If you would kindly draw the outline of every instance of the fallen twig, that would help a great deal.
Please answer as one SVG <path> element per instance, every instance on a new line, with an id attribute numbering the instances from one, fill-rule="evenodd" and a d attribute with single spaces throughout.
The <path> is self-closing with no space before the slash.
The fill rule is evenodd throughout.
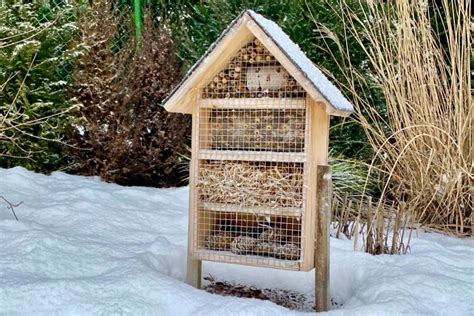
<path id="1" fill-rule="evenodd" d="M 4 200 L 7 204 L 7 209 L 10 209 L 15 219 L 18 221 L 18 218 L 14 210 L 14 208 L 19 206 L 24 202 L 22 201 L 18 202 L 20 203 L 14 204 L 12 203 L 4 197 L 0 195 L 0 199 Z"/>

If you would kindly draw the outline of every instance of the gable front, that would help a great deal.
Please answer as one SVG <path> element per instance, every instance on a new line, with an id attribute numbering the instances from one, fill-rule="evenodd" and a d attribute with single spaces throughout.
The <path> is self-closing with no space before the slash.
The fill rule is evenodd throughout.
<path id="1" fill-rule="evenodd" d="M 352 112 L 352 108 L 336 108 L 319 90 L 315 84 L 291 57 L 289 53 L 283 50 L 280 43 L 269 35 L 267 30 L 261 27 L 247 10 L 233 21 L 217 40 L 191 69 L 186 75 L 182 82 L 177 86 L 165 102 L 165 108 L 171 112 L 185 113 L 192 114 L 192 108 L 196 97 L 225 97 L 230 98 L 235 97 L 235 85 L 231 85 L 234 79 L 240 79 L 239 89 L 244 89 L 243 93 L 247 93 L 247 98 L 264 97 L 288 97 L 288 91 L 283 91 L 290 86 L 301 94 L 307 94 L 315 101 L 324 106 L 326 113 L 339 116 L 347 116 Z M 242 62 L 242 55 L 247 55 L 244 61 L 246 66 L 245 73 L 245 81 L 241 78 L 232 78 L 236 72 L 230 73 L 229 65 L 236 65 L 236 59 Z M 248 54 L 241 52 L 254 42 L 259 42 L 265 53 L 255 52 Z M 257 58 L 272 58 L 267 65 Z M 335 90 L 340 94 L 339 101 L 342 99 L 348 102 L 333 85 L 330 90 Z M 262 77 L 266 76 L 270 78 L 268 83 L 263 82 Z M 327 82 L 323 82 L 326 88 L 331 83 L 321 74 Z M 294 84 L 283 83 L 286 79 L 290 80 Z M 278 69 L 283 70 L 281 76 L 277 74 Z M 225 89 L 222 88 L 222 84 L 226 84 Z"/>

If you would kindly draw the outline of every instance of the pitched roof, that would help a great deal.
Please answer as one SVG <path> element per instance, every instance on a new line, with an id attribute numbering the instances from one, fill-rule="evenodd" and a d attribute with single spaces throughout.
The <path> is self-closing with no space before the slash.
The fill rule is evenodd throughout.
<path id="1" fill-rule="evenodd" d="M 186 74 L 182 80 L 174 89 L 164 102 L 164 106 L 168 111 L 177 112 L 192 113 L 192 105 L 189 98 L 185 98 L 197 84 L 205 84 L 202 72 L 197 74 L 198 70 L 204 67 L 209 67 L 210 57 L 219 48 L 220 44 L 225 45 L 224 41 L 230 42 L 231 38 L 241 32 L 246 32 L 258 38 L 275 57 L 286 68 L 284 63 L 279 59 L 287 59 L 293 67 L 293 69 L 287 69 L 295 79 L 307 92 L 311 96 L 316 99 L 325 99 L 326 111 L 329 115 L 346 116 L 354 111 L 353 106 L 342 94 L 340 90 L 333 84 L 328 79 L 306 56 L 301 50 L 276 23 L 251 10 L 245 10 L 237 18 L 233 20 L 212 45 L 208 49 L 205 53 L 191 68 Z M 219 54 L 223 51 L 221 47 Z M 218 58 L 214 58 L 216 63 Z M 192 78 L 196 76 L 201 78 Z M 214 76 L 213 72 L 210 77 Z"/>

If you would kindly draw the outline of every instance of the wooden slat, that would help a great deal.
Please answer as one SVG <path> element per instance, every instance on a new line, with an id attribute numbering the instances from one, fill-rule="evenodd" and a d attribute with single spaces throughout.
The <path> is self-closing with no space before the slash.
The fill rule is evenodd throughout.
<path id="1" fill-rule="evenodd" d="M 200 103 L 200 107 L 207 108 L 237 109 L 285 109 L 289 110 L 296 109 L 305 109 L 305 99 L 297 98 L 294 99 L 290 98 L 228 98 L 224 99 L 201 99 Z"/>
<path id="2" fill-rule="evenodd" d="M 201 260 L 229 263 L 263 267 L 268 267 L 288 270 L 299 271 L 307 271 L 301 269 L 301 262 L 296 260 L 295 261 L 287 260 L 283 260 L 275 258 L 251 255 L 238 255 L 233 253 L 229 251 L 216 251 L 203 249 L 194 252 L 194 258 Z"/>
<path id="3" fill-rule="evenodd" d="M 308 95 L 307 102 L 307 110 L 306 143 L 308 156 L 305 168 L 305 180 L 306 188 L 305 207 L 306 211 L 303 226 L 303 234 L 308 237 L 304 249 L 305 264 L 309 267 L 314 267 L 314 252 L 315 234 L 316 218 L 317 170 L 317 166 L 327 164 L 328 158 L 329 119 L 329 115 L 325 111 L 323 105 L 316 102 Z"/>
<path id="4" fill-rule="evenodd" d="M 281 162 L 305 162 L 306 158 L 306 153 L 271 152 L 262 152 L 240 151 L 209 150 L 198 150 L 198 159 L 203 160 L 237 160 L 248 161 Z"/>
<path id="5" fill-rule="evenodd" d="M 197 152 L 199 137 L 198 138 L 199 114 L 198 107 L 194 107 L 194 114 L 192 117 L 192 129 L 191 158 L 189 172 L 189 182 L 190 186 L 189 195 L 188 226 L 188 250 L 187 263 L 186 282 L 191 285 L 197 288 L 201 288 L 201 280 L 202 262 L 199 260 L 195 260 L 192 255 L 194 249 L 197 244 L 197 231 L 196 222 L 197 210 L 196 199 L 197 195 L 196 188 L 196 177 L 198 169 L 197 162 Z M 197 97 L 196 91 L 194 91 L 195 101 Z"/>
<path id="6" fill-rule="evenodd" d="M 317 312 L 328 311 L 330 308 L 329 267 L 330 249 L 329 245 L 330 241 L 329 234 L 329 221 L 331 210 L 332 187 L 331 174 L 331 168 L 326 165 L 321 165 L 317 167 L 317 204 L 316 202 L 317 208 L 316 217 L 317 221 L 316 232 L 315 257 L 316 268 L 315 275 L 315 287 L 316 309 Z"/>
<path id="7" fill-rule="evenodd" d="M 235 204 L 214 203 L 206 202 L 199 202 L 200 208 L 208 211 L 223 212 L 250 213 L 248 214 L 267 215 L 288 216 L 297 217 L 301 217 L 302 213 L 302 209 L 294 207 L 278 207 L 274 208 L 270 207 L 248 207 Z"/>

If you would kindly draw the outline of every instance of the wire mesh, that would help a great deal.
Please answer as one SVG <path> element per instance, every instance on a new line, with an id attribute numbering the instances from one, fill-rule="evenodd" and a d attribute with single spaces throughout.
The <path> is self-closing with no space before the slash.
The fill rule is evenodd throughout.
<path id="1" fill-rule="evenodd" d="M 247 44 L 244 45 L 227 66 L 218 73 L 206 87 L 202 90 L 201 95 L 203 99 L 210 98 L 262 98 L 266 97 L 275 98 L 305 98 L 305 90 L 289 74 L 274 57 L 263 45 L 260 41 L 254 39 Z"/>
<path id="2" fill-rule="evenodd" d="M 241 161 L 204 160 L 200 162 L 198 184 L 200 202 L 204 202 L 230 204 L 240 207 L 246 207 L 281 208 L 287 207 L 298 208 L 302 207 L 303 201 L 303 163 L 271 162 L 259 161 L 255 162 Z"/>
<path id="3" fill-rule="evenodd" d="M 299 109 L 215 109 L 203 108 L 201 111 L 200 131 L 201 130 L 200 138 L 201 148 L 225 150 L 267 151 L 278 152 L 300 152 L 304 151 L 305 138 L 305 109 Z"/>
<path id="4" fill-rule="evenodd" d="M 305 246 L 305 198 L 307 131 L 305 92 L 259 41 L 254 39 L 242 47 L 226 66 L 201 91 L 197 124 L 197 137 L 198 155 L 195 194 L 196 199 L 194 239 L 194 257 L 198 259 L 299 270 L 302 265 Z"/>
<path id="5" fill-rule="evenodd" d="M 214 251 L 214 256 L 226 257 L 231 260 L 239 256 L 251 256 L 258 259 L 263 263 L 268 259 L 266 264 L 275 263 L 275 259 L 290 261 L 296 261 L 300 260 L 301 254 L 301 220 L 299 217 L 258 214 L 241 213 L 237 212 L 214 212 L 204 209 L 200 209 L 199 214 L 199 220 L 201 224 L 198 229 L 197 234 L 198 248 Z"/>

